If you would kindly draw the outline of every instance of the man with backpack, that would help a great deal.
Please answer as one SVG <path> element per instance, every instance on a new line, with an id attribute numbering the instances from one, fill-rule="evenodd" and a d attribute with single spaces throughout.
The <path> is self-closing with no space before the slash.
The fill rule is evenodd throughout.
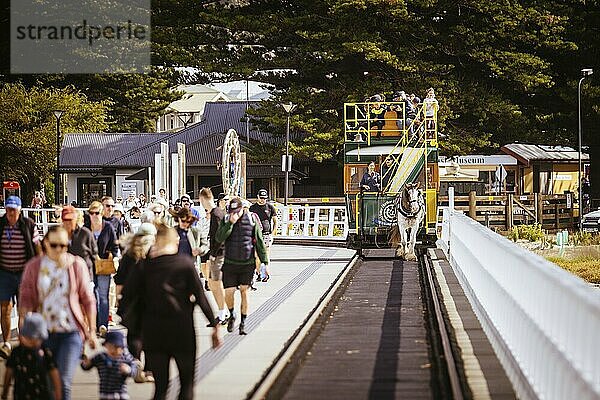
<path id="1" fill-rule="evenodd" d="M 275 207 L 271 204 L 267 202 L 268 198 L 268 193 L 266 189 L 259 189 L 257 196 L 257 202 L 252 205 L 249 209 L 249 211 L 256 214 L 261 222 L 262 234 L 268 256 L 270 257 L 270 248 L 273 242 L 272 233 L 276 232 L 277 224 L 277 220 Z M 260 262 L 257 256 L 257 273 L 259 274 L 258 281 L 267 282 L 270 276 L 266 265 Z"/>
<path id="2" fill-rule="evenodd" d="M 223 284 L 225 288 L 225 300 L 231 316 L 228 322 L 227 329 L 229 333 L 233 331 L 236 318 L 234 312 L 234 293 L 238 286 L 241 294 L 241 322 L 239 326 L 239 335 L 246 335 L 245 322 L 248 311 L 248 302 L 247 293 L 252 281 L 255 269 L 255 251 L 263 264 L 268 265 L 268 255 L 263 241 L 261 224 L 253 214 L 244 210 L 242 199 L 235 197 L 230 200 L 227 214 L 217 230 L 215 237 L 217 242 L 225 244 L 225 255 L 222 269 L 223 275 Z"/>

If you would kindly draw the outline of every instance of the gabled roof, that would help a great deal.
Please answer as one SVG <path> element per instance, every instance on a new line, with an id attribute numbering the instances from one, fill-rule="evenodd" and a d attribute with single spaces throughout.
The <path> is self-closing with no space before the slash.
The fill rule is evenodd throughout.
<path id="1" fill-rule="evenodd" d="M 224 135 L 230 129 L 235 129 L 239 136 L 242 146 L 250 135 L 250 142 L 269 143 L 281 142 L 281 138 L 275 138 L 269 134 L 261 131 L 249 124 L 249 133 L 246 132 L 245 110 L 247 106 L 255 107 L 257 103 L 249 102 L 217 102 L 207 103 L 203 121 L 174 133 L 83 133 L 65 134 L 62 145 L 60 159 L 61 169 L 65 170 L 74 168 L 89 167 L 146 167 L 154 164 L 154 154 L 160 153 L 160 142 L 167 142 L 171 153 L 175 152 L 178 142 L 185 143 L 188 148 L 188 162 L 199 163 L 189 165 L 211 165 L 215 159 L 214 149 L 222 144 L 224 140 Z M 221 134 L 223 138 L 219 141 L 217 134 Z M 197 141 L 198 145 L 194 146 Z"/>
<path id="2" fill-rule="evenodd" d="M 532 144 L 513 143 L 505 145 L 501 149 L 501 151 L 514 157 L 522 163 L 528 165 L 533 161 L 564 162 L 569 163 L 578 162 L 579 156 L 579 152 L 571 147 L 561 146 L 552 146 Z M 587 161 L 589 160 L 589 155 L 582 152 L 581 156 L 582 160 Z"/>
<path id="3" fill-rule="evenodd" d="M 231 101 L 230 97 L 220 92 L 214 93 L 196 93 L 184 95 L 182 99 L 174 101 L 167 107 L 167 111 L 174 111 L 182 113 L 189 112 L 193 112 L 203 114 L 207 103 L 211 102 L 226 101 Z"/>

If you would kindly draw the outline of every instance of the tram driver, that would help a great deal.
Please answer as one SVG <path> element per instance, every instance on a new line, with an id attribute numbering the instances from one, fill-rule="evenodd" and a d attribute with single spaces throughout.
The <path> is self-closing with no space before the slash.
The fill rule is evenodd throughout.
<path id="1" fill-rule="evenodd" d="M 381 189 L 381 177 L 379 173 L 375 169 L 375 162 L 371 161 L 368 166 L 368 170 L 364 174 L 361 180 L 360 185 L 361 191 L 372 192 L 379 192 Z"/>

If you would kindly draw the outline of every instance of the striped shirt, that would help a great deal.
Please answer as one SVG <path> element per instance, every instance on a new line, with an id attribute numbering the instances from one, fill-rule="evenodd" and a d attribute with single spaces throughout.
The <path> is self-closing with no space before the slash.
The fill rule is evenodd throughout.
<path id="1" fill-rule="evenodd" d="M 92 358 L 89 367 L 85 367 L 82 363 L 82 369 L 87 370 L 96 367 L 100 378 L 99 397 L 101 400 L 116 399 L 130 399 L 127 389 L 127 385 L 126 381 L 128 376 L 135 376 L 137 369 L 132 355 L 126 350 L 118 359 L 114 359 L 106 353 L 102 352 Z M 120 366 L 123 362 L 131 367 L 131 373 L 128 375 L 123 375 L 120 371 Z"/>
<path id="2" fill-rule="evenodd" d="M 25 239 L 17 224 L 11 226 L 5 225 L 0 244 L 0 268 L 6 270 L 13 272 L 22 272 L 24 265 L 27 260 L 25 243 Z M 39 233 L 37 229 L 34 229 L 32 240 L 35 245 L 39 240 Z"/>

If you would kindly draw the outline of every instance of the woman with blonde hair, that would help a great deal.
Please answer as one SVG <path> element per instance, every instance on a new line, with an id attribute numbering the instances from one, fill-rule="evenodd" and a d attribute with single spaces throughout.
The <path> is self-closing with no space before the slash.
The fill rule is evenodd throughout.
<path id="1" fill-rule="evenodd" d="M 179 236 L 175 230 L 160 223 L 157 227 L 156 241 L 147 258 L 133 271 L 126 285 L 126 290 L 123 294 L 123 301 L 130 305 L 140 304 L 139 309 L 130 314 L 140 316 L 139 324 L 146 360 L 147 368 L 153 372 L 155 383 L 154 399 L 164 399 L 169 385 L 169 366 L 171 358 L 175 359 L 179 371 L 180 391 L 179 399 L 192 399 L 196 354 L 196 335 L 193 314 L 195 307 L 199 305 L 203 313 L 213 327 L 212 340 L 213 347 L 218 347 L 221 343 L 212 308 L 205 295 L 192 258 L 178 253 Z M 160 327 L 177 327 L 177 329 L 160 329 Z"/>
<path id="2" fill-rule="evenodd" d="M 118 309 L 117 314 L 123 316 L 128 305 L 126 301 L 122 301 L 123 297 L 127 292 L 127 283 L 131 274 L 137 269 L 141 268 L 141 264 L 147 256 L 150 249 L 154 244 L 157 231 L 155 225 L 148 223 L 141 224 L 136 233 L 124 236 L 121 240 L 124 250 L 117 273 L 114 278 L 118 303 Z M 140 333 L 134 326 L 128 327 L 127 338 L 128 347 L 130 352 L 136 360 L 141 360 L 142 345 L 142 341 L 140 337 Z M 134 380 L 139 383 L 153 380 L 151 373 L 145 373 L 141 367 L 141 362 L 138 361 L 138 374 Z"/>

